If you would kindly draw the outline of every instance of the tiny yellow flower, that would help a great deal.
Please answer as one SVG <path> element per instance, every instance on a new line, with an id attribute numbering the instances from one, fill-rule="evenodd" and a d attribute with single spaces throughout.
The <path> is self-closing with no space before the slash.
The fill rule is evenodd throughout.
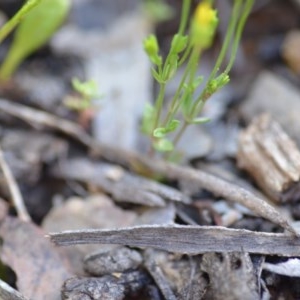
<path id="1" fill-rule="evenodd" d="M 217 11 L 212 8 L 210 3 L 206 1 L 202 1 L 197 7 L 194 16 L 192 20 L 191 28 L 191 32 L 192 40 L 194 44 L 199 46 L 203 49 L 209 48 L 211 46 L 218 22 Z"/>
<path id="2" fill-rule="evenodd" d="M 206 2 L 202 2 L 197 6 L 195 14 L 195 22 L 200 26 L 210 26 L 211 23 L 215 23 L 215 22 L 217 19 L 217 13 L 215 9 L 214 11 L 211 7 L 210 3 Z"/>

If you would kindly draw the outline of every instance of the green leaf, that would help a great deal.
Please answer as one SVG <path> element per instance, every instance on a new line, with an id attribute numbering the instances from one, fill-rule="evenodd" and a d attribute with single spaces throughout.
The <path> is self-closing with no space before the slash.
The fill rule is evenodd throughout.
<path id="1" fill-rule="evenodd" d="M 163 73 L 163 78 L 165 82 L 171 79 L 175 74 L 177 70 L 178 66 L 178 55 L 176 54 L 172 54 L 174 55 L 170 55 L 169 62 L 165 67 Z"/>
<path id="2" fill-rule="evenodd" d="M 167 133 L 167 129 L 163 127 L 159 127 L 161 128 L 156 128 L 153 132 L 153 136 L 157 138 L 163 138 Z"/>
<path id="3" fill-rule="evenodd" d="M 155 35 L 151 34 L 145 39 L 144 39 L 143 43 L 144 49 L 145 51 L 152 63 L 158 66 L 160 66 L 162 63 L 162 58 L 159 54 L 159 47 L 157 39 Z"/>
<path id="4" fill-rule="evenodd" d="M 192 84 L 193 90 L 194 90 L 203 82 L 204 78 L 204 76 L 199 76 L 195 78 Z"/>
<path id="5" fill-rule="evenodd" d="M 193 99 L 192 95 L 190 93 L 186 93 L 182 99 L 180 103 L 181 103 L 181 105 L 182 111 L 184 116 L 187 117 L 190 113 L 191 107 L 193 103 L 192 101 Z"/>
<path id="6" fill-rule="evenodd" d="M 154 146 L 154 147 L 157 151 L 164 152 L 172 151 L 174 148 L 174 146 L 172 142 L 166 139 L 160 139 L 156 141 L 153 146 Z"/>
<path id="7" fill-rule="evenodd" d="M 161 75 L 154 69 L 156 68 L 152 68 L 151 71 L 151 73 L 154 78 L 157 82 L 161 83 L 162 81 Z"/>
<path id="8" fill-rule="evenodd" d="M 189 123 L 194 124 L 204 124 L 210 122 L 210 119 L 205 117 L 198 117 L 200 118 L 196 118 L 189 122 Z"/>
<path id="9" fill-rule="evenodd" d="M 213 79 L 209 82 L 208 83 L 205 89 L 205 93 L 208 95 L 212 95 L 213 94 L 230 82 L 230 79 L 228 75 L 224 73 L 220 74 L 220 75 Z"/>
<path id="10" fill-rule="evenodd" d="M 0 44 L 11 32 L 24 18 L 33 8 L 39 4 L 43 0 L 29 0 L 24 3 L 24 4 L 13 16 L 13 17 L 8 20 L 0 29 Z"/>
<path id="11" fill-rule="evenodd" d="M 175 15 L 175 11 L 174 8 L 170 5 L 166 4 L 164 1 L 160 0 L 145 0 L 147 1 L 143 1 L 143 3 L 145 11 L 150 17 L 154 22 L 158 22 L 170 20 Z"/>
<path id="12" fill-rule="evenodd" d="M 155 35 L 153 33 L 146 38 L 144 39 L 143 43 L 144 49 L 148 56 L 150 57 L 154 55 L 158 54 L 159 50 L 159 47 L 157 39 Z"/>
<path id="13" fill-rule="evenodd" d="M 180 34 L 175 34 L 172 40 L 170 52 L 176 54 L 177 54 L 181 52 L 186 48 L 188 40 L 188 36 L 178 35 Z"/>
<path id="14" fill-rule="evenodd" d="M 172 132 L 176 130 L 180 124 L 180 122 L 181 121 L 174 119 L 170 121 L 166 128 L 167 132 L 167 133 Z"/>
<path id="15" fill-rule="evenodd" d="M 174 120 L 171 120 L 167 126 L 168 127 L 162 127 L 156 128 L 153 132 L 153 136 L 157 138 L 162 138 L 168 133 L 175 131 L 178 127 L 180 123 L 180 121 L 178 120 L 172 119 Z"/>
<path id="16" fill-rule="evenodd" d="M 72 81 L 72 85 L 74 89 L 75 90 L 83 96 L 84 98 L 91 99 L 99 97 L 98 90 L 98 86 L 96 81 L 94 80 L 85 81 L 81 81 L 77 78 L 73 78 Z"/>
<path id="17" fill-rule="evenodd" d="M 144 134 L 151 136 L 155 120 L 155 109 L 150 103 L 146 103 L 143 114 L 143 116 L 141 130 Z"/>
<path id="18" fill-rule="evenodd" d="M 65 19 L 69 11 L 71 4 L 71 0 L 43 0 L 40 4 L 33 8 L 19 25 L 15 33 L 14 39 L 8 54 L 0 70 L 0 77 L 3 79 L 8 79 L 13 73 L 20 63 L 28 56 L 45 44 L 55 32 Z"/>
<path id="19" fill-rule="evenodd" d="M 221 74 L 215 79 L 217 83 L 217 89 L 220 89 L 226 85 L 230 82 L 230 79 L 228 75 L 224 73 Z"/>

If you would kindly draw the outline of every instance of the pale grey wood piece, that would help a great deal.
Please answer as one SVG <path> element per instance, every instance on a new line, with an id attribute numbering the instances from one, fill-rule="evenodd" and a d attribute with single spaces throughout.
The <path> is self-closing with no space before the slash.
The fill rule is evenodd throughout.
<path id="1" fill-rule="evenodd" d="M 263 114 L 253 120 L 253 121 L 241 134 L 239 140 L 239 148 L 237 157 L 239 166 L 244 169 L 254 178 L 256 182 L 269 197 L 279 202 L 284 202 L 298 199 L 300 194 L 300 187 L 299 183 L 300 177 L 300 152 L 296 144 L 287 134 L 280 125 L 280 124 L 273 120 L 269 114 Z"/>
<path id="2" fill-rule="evenodd" d="M 300 256 L 300 238 L 287 234 L 277 233 L 254 232 L 249 230 L 229 229 L 224 227 L 212 226 L 184 226 L 180 225 L 166 226 L 145 225 L 141 226 L 110 230 L 102 230 L 92 229 L 88 230 L 68 231 L 57 233 L 50 233 L 49 237 L 55 244 L 65 246 L 79 244 L 117 244 L 145 248 L 150 247 L 171 252 L 190 254 L 199 254 L 209 252 L 244 252 L 271 255 L 288 256 Z"/>

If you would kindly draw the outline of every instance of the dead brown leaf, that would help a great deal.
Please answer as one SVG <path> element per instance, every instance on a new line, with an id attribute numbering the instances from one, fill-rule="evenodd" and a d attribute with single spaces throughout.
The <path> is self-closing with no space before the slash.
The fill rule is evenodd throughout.
<path id="1" fill-rule="evenodd" d="M 58 251 L 44 236 L 44 232 L 30 222 L 25 222 L 13 217 L 6 217 L 0 227 L 0 235 L 3 240 L 2 248 L 0 253 L 0 257 L 3 263 L 13 269 L 17 276 L 17 286 L 20 292 L 26 297 L 33 300 L 39 300 L 43 299 L 52 300 L 60 300 L 60 289 L 63 283 L 70 275 L 61 256 Z"/>
<path id="2" fill-rule="evenodd" d="M 136 219 L 136 215 L 133 211 L 124 210 L 115 205 L 111 199 L 103 195 L 99 194 L 100 195 L 94 195 L 84 199 L 73 197 L 67 200 L 63 205 L 55 207 L 51 210 L 44 220 L 42 226 L 47 231 L 58 231 L 76 229 L 96 228 L 100 229 L 107 228 L 117 228 L 132 225 Z M 73 272 L 79 275 L 84 275 L 82 260 L 85 256 L 93 252 L 102 250 L 102 251 L 111 249 L 113 246 L 101 245 L 80 245 L 80 246 L 64 248 L 62 250 L 69 259 Z"/>

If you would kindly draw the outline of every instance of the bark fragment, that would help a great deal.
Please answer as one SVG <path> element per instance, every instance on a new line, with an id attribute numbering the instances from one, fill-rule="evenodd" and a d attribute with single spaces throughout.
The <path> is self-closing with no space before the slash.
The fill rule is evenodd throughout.
<path id="1" fill-rule="evenodd" d="M 252 175 L 256 182 L 269 197 L 278 202 L 282 202 L 291 201 L 298 198 L 300 194 L 300 187 L 299 183 L 300 175 L 300 152 L 295 143 L 286 133 L 279 124 L 275 121 L 267 114 L 263 114 L 254 120 L 251 124 L 245 131 L 241 133 L 239 141 L 238 161 L 238 165 Z"/>

